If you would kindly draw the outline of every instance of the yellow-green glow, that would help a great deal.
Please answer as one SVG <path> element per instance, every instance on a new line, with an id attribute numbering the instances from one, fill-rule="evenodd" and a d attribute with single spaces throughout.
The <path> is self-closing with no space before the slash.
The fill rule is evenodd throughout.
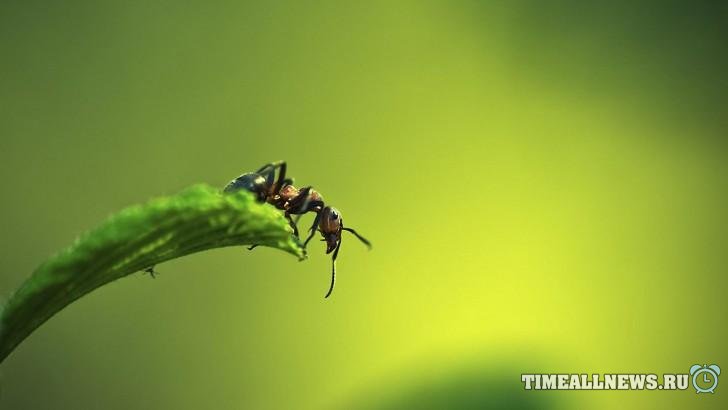
<path id="1" fill-rule="evenodd" d="M 520 388 L 520 372 L 685 373 L 694 363 L 728 365 L 725 347 L 727 194 L 724 28 L 717 11 L 638 6 L 544 5 L 537 1 L 482 5 L 471 2 L 386 2 L 355 5 L 293 2 L 183 6 L 174 4 L 76 2 L 60 5 L 5 4 L 0 12 L 0 48 L 4 61 L 0 83 L 0 191 L 19 193 L 0 202 L 1 290 L 6 296 L 48 255 L 123 206 L 203 181 L 221 187 L 234 177 L 272 160 L 285 159 L 298 185 L 311 185 L 375 246 L 370 253 L 354 237 L 345 237 L 339 257 L 337 287 L 326 301 L 330 262 L 322 244 L 312 240 L 307 261 L 300 262 L 269 249 L 218 249 L 160 265 L 156 281 L 140 275 L 114 282 L 73 304 L 33 334 L 2 366 L 0 408 L 347 409 L 364 396 L 372 403 L 475 363 L 489 373 L 504 368 L 500 383 Z M 725 384 L 713 396 L 684 392 L 522 392 L 557 399 L 557 404 L 586 409 L 715 408 L 728 397 Z"/>

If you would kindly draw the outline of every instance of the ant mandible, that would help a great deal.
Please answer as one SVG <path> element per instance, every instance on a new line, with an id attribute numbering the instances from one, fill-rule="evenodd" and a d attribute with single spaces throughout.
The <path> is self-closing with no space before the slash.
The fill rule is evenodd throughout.
<path id="1" fill-rule="evenodd" d="M 332 207 L 324 205 L 323 197 L 309 186 L 303 188 L 299 190 L 293 186 L 293 179 L 286 178 L 287 162 L 279 161 L 265 165 L 255 172 L 243 174 L 229 183 L 222 191 L 228 193 L 244 189 L 255 194 L 259 201 L 269 203 L 284 211 L 284 215 L 291 225 L 296 236 L 298 236 L 297 224 L 291 219 L 291 215 L 302 215 L 308 212 L 315 212 L 316 216 L 309 231 L 309 235 L 302 246 L 306 247 L 318 229 L 327 245 L 326 255 L 332 253 L 332 268 L 330 288 L 325 296 L 327 299 L 331 294 L 335 285 L 336 271 L 336 261 L 342 240 L 342 231 L 351 232 L 371 250 L 371 243 L 351 228 L 344 227 L 340 212 Z M 249 249 L 254 249 L 258 245 L 252 245 Z M 278 178 L 274 176 L 278 169 Z"/>

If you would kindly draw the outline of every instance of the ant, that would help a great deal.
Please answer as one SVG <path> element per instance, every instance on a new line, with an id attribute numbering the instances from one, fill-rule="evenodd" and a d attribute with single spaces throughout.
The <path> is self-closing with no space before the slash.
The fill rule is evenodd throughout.
<path id="1" fill-rule="evenodd" d="M 330 288 L 325 296 L 327 299 L 331 294 L 335 285 L 336 267 L 336 259 L 341 246 L 342 232 L 347 231 L 354 235 L 370 249 L 372 244 L 353 229 L 344 227 L 340 212 L 332 207 L 324 205 L 323 197 L 309 186 L 303 188 L 299 190 L 293 186 L 293 179 L 286 178 L 287 162 L 279 161 L 264 165 L 258 171 L 244 174 L 230 182 L 222 191 L 228 193 L 244 189 L 255 194 L 259 201 L 269 203 L 284 211 L 284 215 L 291 225 L 294 231 L 294 235 L 298 236 L 297 224 L 291 219 L 291 215 L 300 216 L 308 212 L 315 212 L 316 216 L 310 229 L 309 234 L 303 245 L 304 249 L 318 230 L 327 244 L 326 254 L 332 253 L 332 272 Z M 252 245 L 249 250 L 253 249 L 258 245 Z M 274 177 L 277 169 L 278 177 Z"/>

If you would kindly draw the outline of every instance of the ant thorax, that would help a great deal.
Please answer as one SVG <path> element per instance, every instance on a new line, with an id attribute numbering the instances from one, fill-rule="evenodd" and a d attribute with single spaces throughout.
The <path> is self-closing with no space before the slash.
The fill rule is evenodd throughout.
<path id="1" fill-rule="evenodd" d="M 283 187 L 282 187 L 279 192 L 278 194 L 282 200 L 283 199 L 289 201 L 295 198 L 299 195 L 299 190 L 293 186 L 291 185 L 287 185 Z"/>
<path id="2" fill-rule="evenodd" d="M 316 191 L 312 189 L 311 189 L 309 193 L 309 200 L 312 201 L 318 201 L 323 202 L 323 197 Z"/>

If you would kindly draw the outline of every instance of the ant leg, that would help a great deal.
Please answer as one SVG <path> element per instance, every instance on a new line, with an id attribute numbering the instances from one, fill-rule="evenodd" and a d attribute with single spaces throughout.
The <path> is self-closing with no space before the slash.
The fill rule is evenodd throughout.
<path id="1" fill-rule="evenodd" d="M 264 165 L 259 169 L 255 172 L 260 174 L 267 169 L 270 168 L 276 169 L 282 166 L 285 166 L 285 161 L 277 161 L 269 163 L 268 163 Z"/>
<path id="2" fill-rule="evenodd" d="M 275 170 L 275 169 L 270 163 L 259 170 L 258 169 L 257 173 L 262 176 L 266 179 L 266 186 L 271 188 L 274 182 Z"/>
<path id="3" fill-rule="evenodd" d="M 323 201 L 317 200 L 313 201 L 306 201 L 296 213 L 300 215 L 301 215 L 307 212 L 314 212 L 318 213 L 319 211 L 315 208 L 323 209 L 324 205 Z"/>
<path id="4" fill-rule="evenodd" d="M 336 260 L 339 250 L 341 246 L 341 240 L 340 240 L 336 247 L 332 257 L 332 272 L 330 288 L 324 298 L 328 298 L 331 294 L 333 290 L 335 284 L 336 272 Z"/>
<path id="5" fill-rule="evenodd" d="M 288 205 L 288 209 L 290 213 L 295 214 L 302 214 L 301 210 L 307 201 L 311 191 L 312 187 L 311 186 L 307 186 L 300 189 L 296 197 L 289 201 Z"/>
<path id="6" fill-rule="evenodd" d="M 288 209 L 291 214 L 303 214 L 310 211 L 314 211 L 318 207 L 323 208 L 324 204 L 322 200 L 311 200 L 310 197 L 311 186 L 308 186 L 301 189 L 296 197 L 292 200 L 289 203 Z"/>
<path id="7" fill-rule="evenodd" d="M 249 251 L 254 249 L 255 248 L 259 246 L 258 244 L 253 244 L 255 245 L 252 245 L 247 248 Z"/>
<path id="8" fill-rule="evenodd" d="M 342 230 L 348 231 L 349 232 L 353 234 L 371 250 L 372 246 L 370 242 L 355 231 L 354 229 L 343 227 L 343 220 L 342 223 Z"/>
<path id="9" fill-rule="evenodd" d="M 274 186 L 273 190 L 274 194 L 276 194 L 280 191 L 283 186 L 283 185 L 286 180 L 285 176 L 286 174 L 287 166 L 285 161 L 280 161 L 280 164 L 278 165 L 279 169 L 278 177 Z"/>
<path id="10" fill-rule="evenodd" d="M 305 249 L 308 243 L 316 233 L 316 230 L 320 222 L 321 214 L 319 211 L 314 219 L 313 223 L 310 229 L 309 230 L 309 234 L 303 245 L 304 249 Z"/>
<path id="11" fill-rule="evenodd" d="M 267 164 L 260 168 L 257 172 L 259 174 L 266 174 L 266 180 L 269 187 L 271 187 L 272 193 L 275 194 L 279 192 L 282 187 L 285 180 L 286 180 L 285 176 L 287 168 L 287 165 L 285 161 L 277 161 L 272 163 Z M 279 169 L 278 177 L 274 185 L 274 178 L 276 169 Z"/>
<path id="12" fill-rule="evenodd" d="M 299 234 L 298 229 L 296 224 L 291 217 L 289 212 L 285 212 L 284 216 L 288 221 L 294 232 L 295 237 L 299 237 Z"/>
<path id="13" fill-rule="evenodd" d="M 275 169 L 279 168 L 287 162 L 285 161 L 273 161 L 275 162 L 270 162 L 264 165 L 258 170 L 255 172 L 258 174 L 262 173 L 267 168 L 271 168 Z"/>
<path id="14" fill-rule="evenodd" d="M 155 266 L 151 266 L 147 268 L 142 272 L 150 274 L 150 275 L 154 280 L 156 277 L 156 273 L 159 273 L 154 270 Z"/>

